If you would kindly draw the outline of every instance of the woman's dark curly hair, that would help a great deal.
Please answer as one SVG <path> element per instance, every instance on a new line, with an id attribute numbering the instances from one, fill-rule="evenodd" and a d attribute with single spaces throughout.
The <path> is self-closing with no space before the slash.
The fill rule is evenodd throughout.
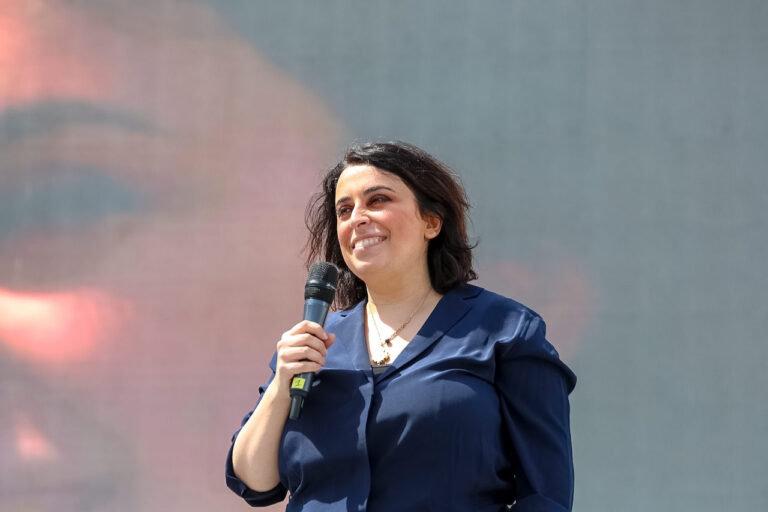
<path id="1" fill-rule="evenodd" d="M 474 246 L 468 242 L 466 222 L 469 205 L 465 191 L 458 178 L 447 166 L 418 147 L 399 141 L 398 142 L 368 143 L 354 146 L 347 150 L 341 161 L 328 171 L 323 178 L 321 191 L 312 197 L 306 209 L 305 220 L 309 233 L 306 247 L 308 268 L 314 261 L 323 260 L 335 264 L 340 270 L 339 281 L 334 306 L 339 309 L 348 309 L 367 297 L 365 283 L 351 272 L 344 261 L 337 237 L 336 225 L 335 194 L 337 182 L 341 174 L 347 167 L 355 165 L 370 165 L 399 177 L 413 192 L 422 215 L 435 214 L 442 220 L 442 226 L 439 235 L 428 242 L 428 268 L 432 286 L 438 293 L 444 293 L 477 277 L 472 265 L 472 250 Z"/>

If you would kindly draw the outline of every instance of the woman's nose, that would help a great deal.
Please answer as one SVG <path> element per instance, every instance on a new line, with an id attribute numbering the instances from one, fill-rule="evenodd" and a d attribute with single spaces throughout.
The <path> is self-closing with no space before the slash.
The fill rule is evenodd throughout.
<path id="1" fill-rule="evenodd" d="M 356 227 L 363 224 L 369 222 L 369 218 L 367 212 L 363 208 L 355 207 L 351 214 L 351 221 L 353 226 Z"/>

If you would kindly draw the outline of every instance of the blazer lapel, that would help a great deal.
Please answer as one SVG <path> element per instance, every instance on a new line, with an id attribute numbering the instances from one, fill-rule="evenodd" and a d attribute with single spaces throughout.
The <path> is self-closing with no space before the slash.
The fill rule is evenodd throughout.
<path id="1" fill-rule="evenodd" d="M 483 289 L 470 285 L 464 285 L 445 294 L 440 300 L 418 333 L 397 357 L 388 370 L 376 376 L 376 382 L 384 379 L 406 366 L 436 342 L 458 322 L 472 307 L 468 299 L 477 296 Z"/>
<path id="2" fill-rule="evenodd" d="M 339 361 L 340 368 L 348 367 L 350 360 L 354 369 L 370 371 L 370 361 L 365 340 L 364 323 L 364 307 L 365 301 L 357 304 L 353 309 L 339 312 L 339 316 L 343 317 L 332 327 L 331 331 L 337 335 L 333 347 L 336 347 L 336 352 L 340 358 L 347 361 L 346 363 Z"/>

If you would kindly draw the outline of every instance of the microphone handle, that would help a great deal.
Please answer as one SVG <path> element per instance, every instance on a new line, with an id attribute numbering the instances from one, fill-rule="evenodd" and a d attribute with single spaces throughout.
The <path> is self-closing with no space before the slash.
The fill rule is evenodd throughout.
<path id="1" fill-rule="evenodd" d="M 291 405 L 289 415 L 289 419 L 298 419 L 306 397 L 310 389 L 315 374 L 311 372 L 305 372 L 294 376 L 292 380 L 290 391 L 291 399 Z M 314 298 L 305 298 L 303 319 L 324 325 L 330 307 L 330 303 Z"/>

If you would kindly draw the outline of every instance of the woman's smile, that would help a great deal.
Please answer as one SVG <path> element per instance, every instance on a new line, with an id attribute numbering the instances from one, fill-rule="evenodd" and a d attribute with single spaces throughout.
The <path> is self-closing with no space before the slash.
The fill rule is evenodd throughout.
<path id="1" fill-rule="evenodd" d="M 352 248 L 355 254 L 359 254 L 369 249 L 379 245 L 386 240 L 386 237 L 377 235 L 373 236 L 369 235 L 367 236 L 362 236 L 358 237 L 353 240 Z"/>

